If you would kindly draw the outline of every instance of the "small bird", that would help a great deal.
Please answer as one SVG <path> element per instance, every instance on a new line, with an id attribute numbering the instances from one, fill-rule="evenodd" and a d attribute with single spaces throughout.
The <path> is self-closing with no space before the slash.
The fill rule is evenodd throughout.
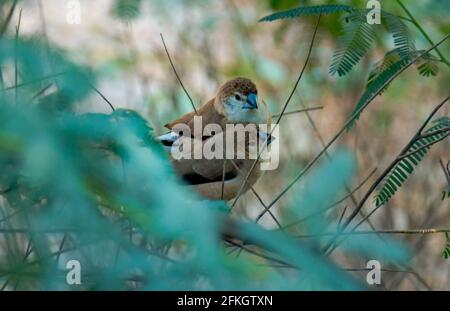
<path id="1" fill-rule="evenodd" d="M 193 148 L 187 151 L 192 156 L 176 159 L 171 155 L 171 160 L 175 170 L 189 186 L 206 198 L 214 200 L 230 200 L 237 196 L 244 181 L 243 192 L 247 191 L 261 176 L 260 164 L 261 160 L 259 159 L 247 180 L 245 180 L 255 160 L 249 157 L 250 149 L 256 145 L 259 141 L 246 136 L 238 135 L 232 145 L 226 143 L 227 131 L 227 125 L 241 124 L 245 126 L 249 124 L 256 125 L 258 139 L 270 145 L 271 139 L 270 134 L 258 128 L 264 123 L 270 129 L 271 116 L 264 102 L 258 102 L 257 87 L 250 79 L 240 77 L 228 81 L 221 86 L 214 97 L 198 109 L 197 114 L 193 111 L 165 125 L 171 131 L 159 137 L 159 141 L 170 151 L 175 146 L 190 144 Z M 230 158 L 224 156 L 218 159 L 195 158 L 195 152 L 201 152 L 206 144 L 212 145 L 224 143 L 224 151 L 233 146 L 234 152 L 242 151 L 245 155 L 244 159 L 236 157 Z M 202 116 L 201 123 L 202 131 L 208 125 L 215 124 L 219 126 L 217 131 L 199 137 L 193 136 L 196 132 L 194 116 Z M 186 133 L 181 133 L 175 129 L 182 123 L 190 129 L 190 135 Z"/>

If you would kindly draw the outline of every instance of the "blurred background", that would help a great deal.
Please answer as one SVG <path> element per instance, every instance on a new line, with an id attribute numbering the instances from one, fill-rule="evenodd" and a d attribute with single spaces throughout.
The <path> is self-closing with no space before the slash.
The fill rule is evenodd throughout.
<path id="1" fill-rule="evenodd" d="M 120 1 L 104 0 L 90 1 L 30 0 L 19 2 L 18 7 L 22 12 L 20 31 L 21 37 L 37 37 L 62 49 L 69 59 L 92 69 L 97 74 L 97 88 L 117 108 L 134 109 L 147 119 L 157 135 L 165 133 L 164 124 L 182 114 L 191 111 L 191 105 L 172 71 L 160 38 L 162 33 L 177 70 L 197 107 L 213 97 L 219 85 L 232 77 L 243 76 L 250 78 L 257 84 L 259 95 L 269 106 L 273 115 L 280 112 L 305 61 L 317 17 L 308 17 L 270 22 L 257 21 L 272 12 L 305 5 L 332 4 L 346 4 L 364 8 L 367 1 L 224 0 L 202 1 L 153 0 L 141 2 L 138 10 L 132 6 L 119 10 Z M 275 171 L 267 171 L 254 188 L 267 205 L 328 142 L 347 120 L 364 90 L 369 73 L 373 67 L 393 45 L 392 36 L 380 25 L 373 46 L 352 71 L 343 77 L 329 74 L 329 68 L 344 14 L 323 15 L 309 64 L 298 88 L 288 107 L 287 112 L 309 107 L 321 107 L 313 111 L 284 115 L 280 124 L 280 166 Z M 345 133 L 333 148 L 346 145 L 357 157 L 357 173 L 349 186 L 352 190 L 370 175 L 369 180 L 354 193 L 353 198 L 357 203 L 373 180 L 393 159 L 414 134 L 429 113 L 449 92 L 450 71 L 447 63 L 439 62 L 437 76 L 420 76 L 414 66 L 406 70 L 364 111 L 355 128 Z M 379 230 L 392 229 L 450 228 L 450 200 L 442 200 L 442 190 L 447 187 L 447 180 L 440 164 L 450 161 L 450 139 L 434 146 L 406 183 L 390 201 L 370 218 L 373 227 Z M 382 272 L 384 289 L 402 290 L 423 289 L 450 290 L 450 262 L 441 256 L 446 240 L 444 234 L 393 235 L 415 252 L 409 268 L 403 271 Z M 434 43 L 450 32 L 449 1 L 403 1 Z M 255 196 L 250 191 L 240 199 L 234 212 L 240 217 L 254 220 L 263 209 Z M 94 93 L 77 105 L 77 112 L 110 112 L 110 108 L 98 94 Z M 271 208 L 276 216 L 283 215 L 283 208 L 302 187 L 301 181 Z M 426 49 L 431 45 L 416 26 L 408 24 L 417 49 Z M 349 197 L 328 216 L 336 221 L 345 208 L 347 216 L 356 206 Z M 332 256 L 345 267 L 365 267 L 364 263 L 337 252 Z M 406 12 L 394 1 L 380 1 L 384 10 L 404 17 Z M 272 230 L 276 226 L 270 215 L 265 214 L 259 222 Z M 450 45 L 446 42 L 438 49 L 449 60 Z M 18 24 L 19 10 L 15 10 L 11 25 Z M 373 207 L 370 200 L 363 210 L 366 215 Z M 448 104 L 439 114 L 448 116 L 450 108 Z M 354 271 L 355 276 L 364 277 L 366 271 Z M 366 223 L 359 229 L 372 230 Z M 369 175 L 376 167 L 377 173 Z M 13 27 L 7 31 L 14 33 Z"/>

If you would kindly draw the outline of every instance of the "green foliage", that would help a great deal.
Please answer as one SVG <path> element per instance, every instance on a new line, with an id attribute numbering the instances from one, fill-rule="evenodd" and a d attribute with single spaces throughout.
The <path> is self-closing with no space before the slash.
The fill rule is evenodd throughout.
<path id="1" fill-rule="evenodd" d="M 399 54 L 398 49 L 394 49 L 387 52 L 383 58 L 375 64 L 368 77 L 366 87 L 368 89 L 372 87 L 372 82 L 383 73 L 389 69 L 393 65 L 398 62 L 402 60 L 402 58 Z M 412 59 L 420 55 L 421 55 L 419 59 L 416 64 L 419 73 L 423 76 L 427 77 L 431 75 L 436 76 L 439 70 L 437 63 L 439 61 L 428 53 L 423 54 L 424 52 L 422 49 L 417 51 L 411 51 L 408 57 L 410 59 Z"/>
<path id="2" fill-rule="evenodd" d="M 448 259 L 450 256 L 450 236 L 448 232 L 445 232 L 445 234 L 446 244 L 442 253 L 442 257 L 445 259 Z"/>
<path id="3" fill-rule="evenodd" d="M 388 31 L 392 34 L 397 53 L 403 59 L 408 59 L 410 55 L 411 51 L 415 51 L 414 39 L 410 36 L 409 31 L 407 27 L 403 21 L 397 16 L 386 12 L 382 12 L 381 16 L 382 18 L 382 22 L 386 24 Z"/>
<path id="4" fill-rule="evenodd" d="M 448 188 L 442 191 L 442 200 L 447 199 L 445 198 L 450 198 L 450 185 Z"/>
<path id="5" fill-rule="evenodd" d="M 353 111 L 352 114 L 353 121 L 349 124 L 348 129 L 351 129 L 354 125 L 357 119 L 359 119 L 361 113 L 366 107 L 372 99 L 375 96 L 381 93 L 386 87 L 386 83 L 400 71 L 409 63 L 408 59 L 401 59 L 389 65 L 390 61 L 391 60 L 387 60 L 386 63 L 387 68 L 379 73 L 374 72 L 364 92 L 360 98 Z"/>
<path id="6" fill-rule="evenodd" d="M 323 14 L 323 15 L 338 12 L 351 12 L 354 10 L 352 7 L 345 5 L 317 5 L 319 6 L 300 7 L 271 14 L 264 17 L 259 20 L 261 22 L 269 22 L 281 19 L 288 19 L 300 17 L 316 15 Z"/>
<path id="7" fill-rule="evenodd" d="M 398 53 L 397 50 L 393 49 L 395 50 L 388 51 L 383 58 L 383 59 L 375 63 L 374 67 L 370 72 L 367 81 L 366 88 L 369 89 L 376 78 L 378 77 L 390 67 L 401 60 L 401 58 Z"/>
<path id="8" fill-rule="evenodd" d="M 443 117 L 434 121 L 432 126 L 427 129 L 424 133 L 425 137 L 420 138 L 414 142 L 408 150 L 403 155 L 410 155 L 400 160 L 391 170 L 377 194 L 375 198 L 375 203 L 377 207 L 385 204 L 393 197 L 397 190 L 401 187 L 408 177 L 413 172 L 415 168 L 425 156 L 432 145 L 442 140 L 450 135 L 450 121 L 450 117 Z M 436 131 L 442 130 L 445 129 L 449 129 L 449 131 L 446 131 L 433 134 Z"/>
<path id="9" fill-rule="evenodd" d="M 349 73 L 365 54 L 369 52 L 375 36 L 373 25 L 368 24 L 366 20 L 367 10 L 345 5 L 320 5 L 316 6 L 307 6 L 278 12 L 264 17 L 259 21 L 275 21 L 275 20 L 341 12 L 347 13 L 341 35 L 338 37 L 337 46 L 333 54 L 329 71 L 331 75 L 337 74 L 343 76 Z M 384 58 L 376 63 L 368 78 L 366 89 L 356 105 L 352 114 L 355 118 L 348 128 L 352 127 L 369 101 L 375 94 L 379 94 L 386 89 L 385 83 L 413 58 L 419 55 L 420 51 L 416 50 L 414 41 L 406 24 L 397 15 L 381 10 L 381 20 L 387 31 L 393 37 L 394 49 L 386 53 Z M 428 53 L 417 59 L 418 73 L 423 76 L 436 76 L 438 69 L 438 60 Z"/>
<path id="10" fill-rule="evenodd" d="M 280 19 L 301 17 L 305 16 L 341 12 L 345 12 L 349 14 L 345 17 L 345 24 L 341 35 L 338 39 L 338 44 L 333 56 L 329 71 L 331 75 L 338 73 L 340 77 L 346 75 L 360 60 L 369 50 L 374 39 L 374 32 L 373 25 L 368 24 L 366 18 L 368 11 L 345 5 L 321 5 L 317 6 L 301 7 L 272 14 L 262 18 L 260 21 L 274 21 Z M 388 31 L 393 36 L 395 48 L 397 53 L 401 59 L 408 59 L 411 51 L 415 51 L 414 41 L 410 35 L 407 27 L 401 19 L 397 16 L 388 12 L 382 11 L 381 18 Z"/>
<path id="11" fill-rule="evenodd" d="M 338 73 L 339 76 L 343 76 L 351 71 L 351 70 L 369 50 L 374 39 L 374 35 L 373 26 L 367 23 L 365 15 L 360 11 L 355 11 L 345 18 L 346 22 L 342 34 L 338 39 L 337 47 L 334 52 L 329 71 L 331 75 Z"/>
<path id="12" fill-rule="evenodd" d="M 438 60 L 434 57 L 428 53 L 427 53 L 421 57 L 417 64 L 417 68 L 419 72 L 420 75 L 427 77 L 432 76 L 436 76 L 438 73 L 439 69 L 438 64 Z M 417 53 L 423 54 L 424 51 L 417 51 Z"/>

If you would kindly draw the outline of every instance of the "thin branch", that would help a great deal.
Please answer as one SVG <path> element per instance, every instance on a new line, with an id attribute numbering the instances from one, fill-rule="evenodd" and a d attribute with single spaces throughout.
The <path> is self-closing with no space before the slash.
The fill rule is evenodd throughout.
<path id="1" fill-rule="evenodd" d="M 33 100 L 35 99 L 46 92 L 52 85 L 53 87 L 53 83 L 50 83 L 47 85 L 42 89 L 33 95 L 31 99 Z"/>
<path id="2" fill-rule="evenodd" d="M 276 122 L 276 126 L 272 128 L 270 134 L 272 134 L 275 128 L 279 123 L 284 114 L 287 107 L 292 97 L 296 90 L 305 70 L 310 58 L 312 50 L 315 40 L 317 32 L 321 17 L 321 14 L 319 14 L 310 44 L 305 62 L 297 79 L 292 90 L 287 99 L 284 105 L 282 110 L 279 115 Z M 248 172 L 244 182 L 242 182 L 241 186 L 235 199 L 231 206 L 233 208 L 241 196 L 243 192 L 245 181 L 249 178 L 261 156 L 267 146 L 264 140 L 262 151 L 261 149 L 257 157 L 250 168 L 249 172 Z M 270 137 L 270 135 L 267 136 Z"/>
<path id="3" fill-rule="evenodd" d="M 447 182 L 450 186 L 450 171 L 448 171 L 448 167 L 447 169 L 442 160 L 443 159 L 439 159 L 439 162 L 446 179 Z M 450 162 L 450 160 L 448 163 L 449 166 Z"/>
<path id="4" fill-rule="evenodd" d="M 10 8 L 10 9 L 4 23 L 3 24 L 0 28 L 0 38 L 3 36 L 7 29 L 13 15 L 15 8 L 17 4 L 18 0 L 15 0 Z"/>
<path id="5" fill-rule="evenodd" d="M 339 229 L 341 225 L 343 219 L 347 210 L 348 206 L 346 205 L 343 210 L 340 216 L 337 224 L 337 228 Z"/>
<path id="6" fill-rule="evenodd" d="M 446 135 L 432 142 L 426 144 L 417 149 L 414 150 L 399 157 L 397 158 L 398 162 L 415 154 L 435 144 L 440 141 L 444 140 L 446 138 L 450 135 L 450 129 L 448 129 L 449 133 Z"/>
<path id="7" fill-rule="evenodd" d="M 275 262 L 284 266 L 288 266 L 292 268 L 297 268 L 279 259 L 263 254 L 260 253 L 255 251 L 243 244 L 237 243 L 231 240 L 227 239 L 226 242 L 227 242 L 254 255 L 261 258 L 265 259 L 269 261 Z"/>
<path id="8" fill-rule="evenodd" d="M 417 137 L 417 139 L 421 139 L 426 138 L 437 135 L 438 134 L 445 133 L 450 131 L 450 127 L 445 127 L 447 128 L 444 128 L 430 132 L 424 133 Z"/>
<path id="9" fill-rule="evenodd" d="M 441 233 L 450 232 L 450 228 L 437 229 L 431 228 L 425 229 L 414 229 L 396 230 L 392 229 L 380 230 L 365 230 L 349 232 L 343 232 L 340 234 L 344 236 L 355 235 L 388 234 L 394 234 L 392 235 L 400 234 L 404 235 L 425 234 L 434 234 Z M 326 236 L 332 236 L 338 234 L 339 231 L 335 232 L 325 232 L 316 234 L 312 234 L 298 235 L 294 237 L 298 238 L 318 238 Z"/>
<path id="10" fill-rule="evenodd" d="M 87 82 L 92 89 L 109 105 L 113 112 L 115 111 L 115 109 L 111 102 L 96 88 L 93 84 L 88 81 Z"/>
<path id="11" fill-rule="evenodd" d="M 3 92 L 14 89 L 27 86 L 33 84 L 41 82 L 45 80 L 51 79 L 56 77 L 61 76 L 67 73 L 67 71 L 63 71 L 58 73 L 45 76 L 35 80 L 24 82 L 21 83 L 16 86 L 14 86 L 6 87 L 0 90 L 0 93 Z"/>
<path id="12" fill-rule="evenodd" d="M 251 190 L 257 198 L 260 203 L 263 207 L 264 208 L 264 212 L 268 212 L 280 229 L 282 229 L 282 227 L 281 225 L 273 213 L 268 209 L 266 205 L 263 201 L 262 199 L 253 187 L 247 180 L 246 182 Z M 232 159 L 231 162 L 237 171 L 241 174 L 244 174 Z M 257 223 L 261 217 L 257 217 L 255 221 Z"/>
<path id="13" fill-rule="evenodd" d="M 163 37 L 162 33 L 160 33 L 160 35 L 166 54 L 169 60 L 171 66 L 175 75 L 183 90 L 189 99 L 189 100 L 196 115 L 198 115 L 198 113 L 194 103 L 190 95 L 182 82 L 182 81 L 174 65 L 168 50 Z"/>
<path id="14" fill-rule="evenodd" d="M 407 270 L 403 270 L 391 269 L 381 268 L 380 270 L 384 272 L 404 273 L 407 273 L 414 274 L 414 272 Z M 345 268 L 343 269 L 344 271 L 355 272 L 370 271 L 373 269 L 369 268 Z"/>
<path id="15" fill-rule="evenodd" d="M 321 14 L 319 14 L 314 31 L 312 39 L 310 44 L 305 62 L 292 90 L 287 99 L 280 114 L 277 119 L 276 124 L 277 126 L 281 120 L 286 109 L 294 94 L 303 75 L 310 58 L 313 46 L 320 21 L 321 17 Z"/>
<path id="16" fill-rule="evenodd" d="M 15 49 L 16 49 L 14 57 L 14 81 L 15 81 L 14 85 L 17 86 L 18 84 L 18 74 L 19 76 L 18 67 L 18 52 L 17 52 L 19 36 L 20 29 L 22 17 L 22 9 L 20 9 L 19 13 L 18 22 L 16 27 L 15 36 Z M 15 88 L 15 103 L 17 106 L 18 96 L 18 88 Z"/>
<path id="17" fill-rule="evenodd" d="M 306 112 L 310 111 L 321 110 L 323 109 L 323 106 L 318 106 L 316 107 L 310 107 L 302 109 L 290 111 L 289 112 L 285 112 L 284 115 L 289 115 Z M 279 117 L 282 114 L 280 113 L 272 115 L 273 118 Z"/>

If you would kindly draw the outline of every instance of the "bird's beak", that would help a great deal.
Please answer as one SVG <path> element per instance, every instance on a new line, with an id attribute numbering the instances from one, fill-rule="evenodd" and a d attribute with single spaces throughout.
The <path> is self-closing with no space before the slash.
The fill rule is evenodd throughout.
<path id="1" fill-rule="evenodd" d="M 243 106 L 244 109 L 257 109 L 258 107 L 257 102 L 257 98 L 256 94 L 252 93 L 250 93 L 247 97 L 246 103 Z"/>

